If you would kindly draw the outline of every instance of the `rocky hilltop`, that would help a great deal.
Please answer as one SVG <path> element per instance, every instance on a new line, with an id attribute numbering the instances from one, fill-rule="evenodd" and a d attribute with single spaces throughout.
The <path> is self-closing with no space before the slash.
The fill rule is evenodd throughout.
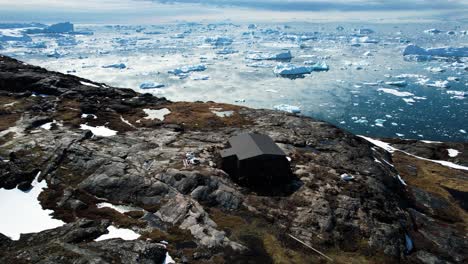
<path id="1" fill-rule="evenodd" d="M 468 254 L 467 230 L 468 144 L 387 140 L 388 145 L 356 136 L 324 122 L 281 112 L 255 109 L 211 102 L 174 102 L 126 89 L 116 88 L 77 77 L 49 71 L 0 55 L 0 188 L 28 190 L 37 176 L 49 186 L 38 196 L 43 208 L 53 210 L 53 217 L 67 223 L 61 227 L 32 234 L 22 234 L 18 241 L 0 234 L 0 263 L 163 263 L 167 251 L 179 263 L 466 263 Z M 260 190 L 235 183 L 219 167 L 219 150 L 226 148 L 227 138 L 243 132 L 257 132 L 269 135 L 289 157 L 294 179 L 282 186 Z M 129 240 L 115 239 L 95 240 L 109 231 L 108 226 L 130 229 L 140 235 L 139 239 Z M 459 149 L 459 155 L 447 155 L 447 149 Z M 189 162 L 188 156 L 196 158 L 198 162 Z M 315 252 L 311 247 L 323 253 L 326 257 Z M 2 212 L 2 217 L 8 217 L 8 212 Z"/>

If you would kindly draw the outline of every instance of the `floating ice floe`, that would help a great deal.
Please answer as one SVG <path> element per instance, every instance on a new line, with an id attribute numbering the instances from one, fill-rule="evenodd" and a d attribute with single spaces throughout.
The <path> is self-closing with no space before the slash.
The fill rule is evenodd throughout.
<path id="1" fill-rule="evenodd" d="M 118 131 L 112 130 L 104 126 L 99 126 L 95 127 L 89 126 L 85 124 L 81 124 L 80 127 L 81 130 L 90 130 L 93 134 L 97 136 L 106 137 L 114 136 L 118 133 L 116 132 Z"/>
<path id="2" fill-rule="evenodd" d="M 95 241 L 100 241 L 109 239 L 118 238 L 125 240 L 134 240 L 140 237 L 140 235 L 132 230 L 128 229 L 120 228 L 118 228 L 114 226 L 110 226 L 106 229 L 110 232 L 95 239 Z"/>
<path id="3" fill-rule="evenodd" d="M 230 45 L 233 43 L 233 39 L 229 37 L 225 37 L 218 36 L 214 37 L 209 37 L 205 38 L 205 43 L 208 43 L 214 46 L 225 46 Z"/>
<path id="4" fill-rule="evenodd" d="M 289 51 L 273 54 L 275 53 L 257 53 L 249 54 L 245 57 L 248 59 L 253 60 L 288 60 L 292 59 L 292 56 L 291 51 L 287 50 Z"/>
<path id="5" fill-rule="evenodd" d="M 147 109 L 143 109 L 143 111 L 148 115 L 144 118 L 147 119 L 148 119 L 152 120 L 157 119 L 161 121 L 164 121 L 165 116 L 171 113 L 170 109 L 164 108 L 162 109 L 157 110 Z"/>
<path id="6" fill-rule="evenodd" d="M 430 83 L 426 83 L 426 86 L 430 87 L 441 88 L 449 88 L 450 86 L 448 81 L 446 80 L 440 80 Z"/>
<path id="7" fill-rule="evenodd" d="M 467 133 L 466 130 L 462 129 L 460 129 L 459 132 L 463 134 L 466 134 Z"/>
<path id="8" fill-rule="evenodd" d="M 424 30 L 424 33 L 430 34 L 434 34 L 433 35 L 442 33 L 442 31 L 434 28 L 432 29 Z"/>
<path id="9" fill-rule="evenodd" d="M 4 189 L 0 189 L 0 211 L 3 215 L 0 219 L 0 232 L 8 236 L 13 240 L 17 240 L 20 238 L 20 234 L 40 232 L 49 229 L 55 228 L 63 225 L 63 222 L 52 218 L 51 214 L 53 210 L 44 210 L 41 205 L 38 199 L 39 196 L 42 191 L 47 188 L 47 184 L 45 180 L 38 182 L 39 172 L 33 182 L 31 183 L 32 189 L 28 191 L 24 192 L 18 189 L 8 190 Z"/>
<path id="10" fill-rule="evenodd" d="M 464 99 L 468 97 L 468 93 L 463 91 L 447 90 L 449 91 L 446 91 L 447 94 L 452 95 L 451 98 L 452 99 Z"/>
<path id="11" fill-rule="evenodd" d="M 160 83 L 154 82 L 145 82 L 140 85 L 140 89 L 154 89 L 161 88 L 165 87 L 165 85 Z"/>
<path id="12" fill-rule="evenodd" d="M 375 122 L 375 126 L 384 127 L 384 126 L 383 124 L 387 121 L 384 119 L 376 119 Z"/>
<path id="13" fill-rule="evenodd" d="M 414 96 L 414 94 L 409 92 L 402 92 L 395 89 L 383 88 L 379 88 L 378 91 L 382 91 L 382 92 L 390 94 L 401 97 L 407 97 Z"/>
<path id="14" fill-rule="evenodd" d="M 453 157 L 452 158 L 456 157 L 461 153 L 457 150 L 453 149 L 447 149 L 449 157 Z"/>
<path id="15" fill-rule="evenodd" d="M 275 110 L 287 112 L 291 113 L 296 114 L 301 112 L 301 109 L 297 106 L 289 105 L 285 104 L 275 105 L 274 108 Z"/>
<path id="16" fill-rule="evenodd" d="M 200 71 L 204 71 L 208 68 L 203 64 L 199 64 L 197 65 L 193 65 L 180 67 L 173 70 L 168 71 L 168 73 L 176 75 L 186 74 L 191 72 Z"/>
<path id="17" fill-rule="evenodd" d="M 425 49 L 420 47 L 416 45 L 408 45 L 403 52 L 403 56 L 410 55 L 424 55 L 428 56 L 449 57 L 468 57 L 468 47 L 447 47 L 433 48 Z"/>
<path id="18" fill-rule="evenodd" d="M 403 87 L 407 86 L 407 82 L 405 81 L 388 81 L 390 82 L 385 82 L 385 84 L 393 86 L 402 87 Z"/>
<path id="19" fill-rule="evenodd" d="M 327 71 L 329 70 L 329 66 L 325 62 L 321 61 L 322 62 L 305 61 L 304 64 L 306 65 L 310 65 L 309 68 L 313 71 Z"/>
<path id="20" fill-rule="evenodd" d="M 127 66 L 123 63 L 115 63 L 117 64 L 113 64 L 103 65 L 102 68 L 110 68 L 121 69 L 125 69 Z"/>

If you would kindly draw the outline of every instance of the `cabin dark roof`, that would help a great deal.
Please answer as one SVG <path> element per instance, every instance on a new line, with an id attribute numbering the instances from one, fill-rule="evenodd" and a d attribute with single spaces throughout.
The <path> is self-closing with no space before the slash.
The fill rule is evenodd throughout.
<path id="1" fill-rule="evenodd" d="M 221 151 L 221 155 L 223 158 L 235 155 L 237 156 L 238 160 L 243 160 L 263 155 L 286 156 L 285 154 L 276 144 L 269 136 L 261 134 L 248 133 L 244 134 L 241 134 L 230 138 L 229 141 L 231 148 Z"/>

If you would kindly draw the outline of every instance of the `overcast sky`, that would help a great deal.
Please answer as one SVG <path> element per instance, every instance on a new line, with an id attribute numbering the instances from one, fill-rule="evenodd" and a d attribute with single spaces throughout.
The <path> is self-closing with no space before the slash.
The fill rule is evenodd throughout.
<path id="1" fill-rule="evenodd" d="M 69 20 L 73 22 L 112 23 L 148 23 L 173 21 L 178 20 L 188 20 L 192 21 L 203 20 L 209 21 L 230 19 L 236 21 L 286 21 L 291 19 L 302 20 L 366 20 L 383 19 L 394 20 L 399 18 L 430 19 L 467 19 L 468 7 L 468 0 L 309 0 L 20 0 L 16 1 L 8 0 L 0 0 L 0 22 L 12 22 L 27 21 L 50 22 Z"/>

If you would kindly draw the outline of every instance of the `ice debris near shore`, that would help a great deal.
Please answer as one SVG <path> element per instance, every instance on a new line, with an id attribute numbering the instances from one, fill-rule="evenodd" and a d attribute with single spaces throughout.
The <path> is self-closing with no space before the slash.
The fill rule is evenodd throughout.
<path id="1" fill-rule="evenodd" d="M 140 89 L 152 89 L 161 88 L 165 87 L 165 85 L 160 83 L 154 82 L 145 82 L 140 85 Z"/>
<path id="2" fill-rule="evenodd" d="M 125 69 L 127 66 L 123 63 L 115 63 L 117 64 L 113 64 L 103 65 L 102 68 L 110 68 L 121 69 Z"/>
<path id="3" fill-rule="evenodd" d="M 249 54 L 245 57 L 248 59 L 253 60 L 289 60 L 293 58 L 291 51 L 288 51 L 290 50 L 284 52 L 273 54 L 275 53 L 257 53 Z"/>
<path id="4" fill-rule="evenodd" d="M 168 73 L 176 75 L 180 75 L 187 74 L 191 72 L 200 71 L 204 71 L 208 68 L 203 64 L 197 64 L 199 65 L 194 65 L 179 67 L 173 70 L 168 71 Z"/>
<path id="5" fill-rule="evenodd" d="M 287 112 L 295 114 L 300 113 L 301 111 L 300 107 L 292 105 L 282 104 L 274 106 L 274 108 L 275 110 Z"/>
<path id="6" fill-rule="evenodd" d="M 447 47 L 433 48 L 425 49 L 420 47 L 416 45 L 408 45 L 403 52 L 403 56 L 412 55 L 432 56 L 441 57 L 468 57 L 468 47 Z"/>
<path id="7" fill-rule="evenodd" d="M 274 69 L 274 73 L 278 75 L 284 76 L 293 75 L 300 75 L 309 74 L 313 72 L 314 71 L 328 71 L 329 67 L 326 63 L 322 62 L 318 62 L 310 66 L 299 66 L 289 63 L 278 63 Z"/>

